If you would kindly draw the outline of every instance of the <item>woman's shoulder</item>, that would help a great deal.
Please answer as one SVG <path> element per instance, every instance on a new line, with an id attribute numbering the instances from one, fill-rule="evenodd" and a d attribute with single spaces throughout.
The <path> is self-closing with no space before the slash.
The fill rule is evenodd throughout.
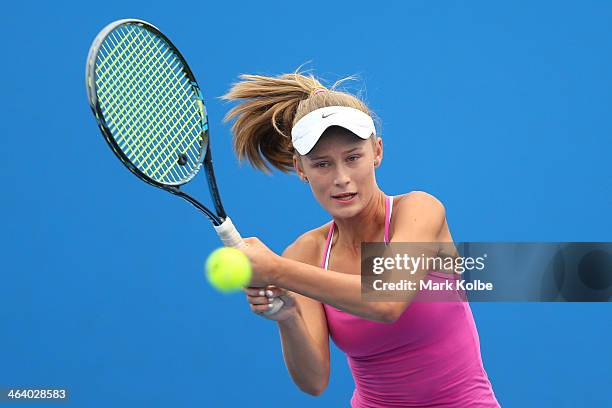
<path id="1" fill-rule="evenodd" d="M 436 197 L 432 194 L 427 192 L 418 190 L 415 190 L 410 192 L 394 196 L 394 207 L 417 207 L 424 210 L 429 209 L 439 209 L 444 207 L 441 201 Z"/>
<path id="2" fill-rule="evenodd" d="M 401 234 L 401 239 L 409 240 L 416 239 L 434 239 L 438 237 L 446 224 L 446 211 L 444 206 L 441 201 L 431 194 L 423 191 L 412 191 L 405 194 L 399 195 L 394 198 L 393 213 L 391 227 L 392 236 L 396 238 Z"/>
<path id="3" fill-rule="evenodd" d="M 329 222 L 321 226 L 308 231 L 301 235 L 285 249 L 283 256 L 287 257 L 307 263 L 313 264 L 317 264 L 320 262 L 319 257 L 322 252 L 330 226 Z"/>

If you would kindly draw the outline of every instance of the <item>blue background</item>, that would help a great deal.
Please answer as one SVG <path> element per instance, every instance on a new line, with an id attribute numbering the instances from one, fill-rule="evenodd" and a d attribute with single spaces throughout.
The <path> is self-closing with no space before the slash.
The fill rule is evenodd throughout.
<path id="1" fill-rule="evenodd" d="M 386 155 L 377 176 L 380 186 L 391 195 L 421 189 L 436 195 L 445 205 L 455 241 L 612 241 L 612 188 L 610 168 L 612 88 L 612 5 L 604 1 L 430 2 L 197 2 L 140 1 L 5 3 L 0 20 L 3 48 L 1 70 L 2 222 L 2 281 L 0 285 L 0 386 L 63 386 L 71 389 L 71 406 L 325 406 L 346 406 L 354 387 L 343 354 L 334 347 L 330 387 L 318 400 L 300 392 L 292 382 L 283 364 L 276 325 L 251 314 L 242 295 L 221 296 L 203 280 L 202 261 L 219 244 L 206 219 L 186 203 L 139 181 L 115 159 L 97 129 L 86 100 L 84 69 L 88 48 L 96 33 L 109 22 L 124 17 L 140 17 L 160 27 L 181 49 L 203 87 L 208 104 L 217 174 L 226 208 L 245 236 L 256 235 L 278 252 L 300 234 L 329 220 L 305 186 L 292 175 L 266 176 L 236 162 L 231 150 L 229 128 L 221 119 L 230 106 L 218 100 L 240 73 L 278 74 L 291 71 L 304 62 L 328 83 L 354 73 L 361 80 L 346 86 L 362 95 L 381 120 Z M 612 407 L 611 304 L 472 304 L 480 335 L 484 363 L 500 403 L 505 407 Z M 188 188 L 198 197 L 207 197 L 204 179 L 197 178 Z"/>

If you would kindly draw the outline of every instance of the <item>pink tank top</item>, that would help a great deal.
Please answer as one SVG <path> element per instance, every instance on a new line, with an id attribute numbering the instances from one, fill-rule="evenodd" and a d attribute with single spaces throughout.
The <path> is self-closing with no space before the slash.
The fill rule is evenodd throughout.
<path id="1" fill-rule="evenodd" d="M 324 303 L 330 334 L 335 344 L 346 354 L 355 383 L 355 388 L 351 401 L 351 408 L 425 407 L 457 407 L 482 408 L 499 407 L 481 359 L 479 337 L 468 302 L 418 302 L 419 297 L 427 295 L 421 291 L 396 322 L 388 324 L 371 321 L 349 314 Z M 389 243 L 389 229 L 394 197 L 386 197 L 386 207 L 384 241 Z M 321 267 L 327 269 L 330 257 L 334 225 L 332 220 Z M 425 278 L 436 281 L 455 278 L 443 272 L 430 271 Z"/>

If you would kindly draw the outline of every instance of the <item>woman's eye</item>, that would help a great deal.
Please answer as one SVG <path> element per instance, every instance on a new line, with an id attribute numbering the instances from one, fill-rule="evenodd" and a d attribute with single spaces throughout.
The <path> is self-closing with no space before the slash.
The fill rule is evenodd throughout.
<path id="1" fill-rule="evenodd" d="M 348 161 L 355 161 L 359 159 L 359 156 L 357 155 L 352 155 L 354 156 L 349 156 L 348 159 Z"/>
<path id="2" fill-rule="evenodd" d="M 320 162 L 315 165 L 317 167 L 324 168 L 322 167 L 327 167 L 328 163 L 326 162 Z"/>

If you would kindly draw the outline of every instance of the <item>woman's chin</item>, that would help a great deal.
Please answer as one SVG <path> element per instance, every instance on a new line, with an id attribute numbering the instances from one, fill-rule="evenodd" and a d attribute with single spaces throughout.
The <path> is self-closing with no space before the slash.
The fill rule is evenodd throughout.
<path id="1" fill-rule="evenodd" d="M 355 216 L 361 211 L 361 207 L 359 202 L 354 197 L 350 203 L 343 203 L 337 204 L 336 200 L 332 200 L 330 208 L 328 208 L 328 212 L 335 218 L 350 218 Z"/>

